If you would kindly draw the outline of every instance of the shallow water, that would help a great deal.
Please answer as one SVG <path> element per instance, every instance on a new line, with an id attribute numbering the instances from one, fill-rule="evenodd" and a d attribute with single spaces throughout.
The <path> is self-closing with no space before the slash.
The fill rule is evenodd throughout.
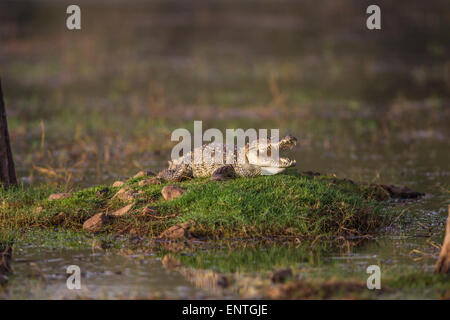
<path id="1" fill-rule="evenodd" d="M 179 274 L 167 271 L 163 268 L 159 259 L 150 254 L 125 256 L 117 253 L 108 253 L 84 249 L 61 249 L 55 250 L 28 246 L 16 250 L 14 256 L 14 276 L 10 279 L 3 297 L 9 299 L 72 299 L 80 298 L 113 299 L 146 298 L 204 298 L 207 294 L 200 288 L 196 288 Z M 68 276 L 67 267 L 71 265 L 79 265 L 81 273 L 81 289 L 68 289 L 67 283 Z"/>
<path id="2" fill-rule="evenodd" d="M 407 236 L 387 236 L 368 241 L 357 247 L 345 246 L 327 251 L 312 248 L 307 244 L 254 244 L 246 248 L 236 247 L 232 249 L 224 247 L 206 250 L 189 248 L 172 252 L 155 248 L 150 251 L 126 251 L 115 249 L 105 251 L 97 249 L 55 249 L 31 246 L 21 246 L 15 250 L 13 265 L 14 272 L 1 295 L 5 299 L 157 299 L 161 298 L 182 299 L 235 298 L 264 298 L 264 292 L 255 288 L 270 277 L 271 272 L 281 269 L 291 268 L 300 279 L 355 279 L 363 283 L 368 276 L 366 270 L 369 265 L 376 265 L 380 267 L 382 277 L 393 278 L 412 272 L 431 272 L 439 251 L 424 239 Z M 413 287 L 401 292 L 385 292 L 382 298 L 433 298 L 431 294 Z M 81 289 L 70 290 L 67 286 L 67 268 L 71 265 L 78 265 L 81 271 Z M 180 267 L 173 267 L 163 262 L 166 255 L 177 259 L 180 263 Z M 224 288 L 219 282 L 221 275 L 230 279 L 231 285 Z"/>

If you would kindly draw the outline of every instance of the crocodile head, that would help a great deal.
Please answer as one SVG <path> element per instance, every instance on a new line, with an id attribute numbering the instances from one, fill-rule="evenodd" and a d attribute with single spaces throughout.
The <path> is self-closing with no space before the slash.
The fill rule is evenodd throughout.
<path id="1" fill-rule="evenodd" d="M 260 139 L 252 141 L 246 147 L 246 154 L 248 162 L 253 165 L 261 167 L 261 175 L 270 175 L 278 173 L 285 170 L 286 168 L 295 166 L 297 162 L 286 157 L 281 157 L 280 153 L 293 149 L 297 142 L 296 138 L 290 135 L 289 135 L 279 140 L 271 139 L 266 139 L 262 140 Z"/>

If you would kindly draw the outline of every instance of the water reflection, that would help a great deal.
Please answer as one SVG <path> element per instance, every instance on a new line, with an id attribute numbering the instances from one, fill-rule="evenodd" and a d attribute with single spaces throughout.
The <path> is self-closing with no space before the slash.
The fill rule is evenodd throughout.
<path id="1" fill-rule="evenodd" d="M 176 273 L 167 272 L 163 267 L 159 259 L 150 254 L 128 255 L 115 252 L 94 251 L 87 249 L 80 250 L 76 249 L 50 249 L 31 247 L 20 248 L 15 251 L 13 264 L 14 272 L 10 278 L 3 297 L 9 299 L 53 299 L 94 298 L 98 299 L 165 298 L 171 297 L 173 298 L 204 297 L 205 293 L 191 284 L 180 275 Z M 82 290 L 69 290 L 66 285 L 68 275 L 65 271 L 69 265 L 78 265 L 81 270 Z"/>
<path id="2" fill-rule="evenodd" d="M 4 290 L 1 298 L 12 299 L 61 299 L 84 298 L 111 299 L 200 298 L 263 298 L 270 294 L 274 274 L 280 270 L 291 270 L 293 279 L 304 281 L 319 279 L 325 280 L 338 278 L 351 279 L 357 283 L 363 283 L 367 277 L 366 269 L 370 265 L 379 265 L 383 273 L 383 277 L 393 279 L 406 272 L 431 272 L 439 251 L 435 246 L 425 240 L 407 236 L 401 237 L 381 237 L 375 240 L 358 241 L 358 246 L 317 243 L 296 244 L 292 242 L 276 243 L 271 241 L 246 243 L 235 241 L 221 246 L 202 244 L 179 246 L 174 250 L 154 243 L 151 249 L 122 250 L 116 249 L 107 250 L 87 249 L 49 249 L 30 246 L 17 249 L 14 254 L 13 268 L 14 272 Z M 70 265 L 77 265 L 81 268 L 82 290 L 68 290 L 66 284 L 67 277 L 66 268 Z M 408 291 L 404 291 L 404 297 L 408 297 Z"/>

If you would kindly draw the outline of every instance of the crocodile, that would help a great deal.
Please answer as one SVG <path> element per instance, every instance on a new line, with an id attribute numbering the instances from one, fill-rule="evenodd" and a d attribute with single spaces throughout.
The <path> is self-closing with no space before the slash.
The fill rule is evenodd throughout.
<path id="1" fill-rule="evenodd" d="M 230 178 L 241 177 L 252 177 L 262 175 L 271 175 L 279 173 L 288 168 L 296 165 L 296 161 L 285 157 L 272 157 L 272 152 L 278 148 L 278 152 L 290 150 L 296 145 L 297 141 L 295 137 L 288 135 L 281 139 L 257 139 L 250 142 L 240 149 L 236 146 L 215 143 L 205 144 L 197 148 L 183 156 L 169 162 L 168 168 L 161 171 L 158 175 L 159 178 L 169 181 L 181 181 L 192 178 L 209 177 L 214 181 L 222 181 Z M 201 157 L 201 162 L 197 163 L 193 160 L 196 152 L 202 152 L 199 154 L 204 155 L 208 153 L 211 157 Z M 205 158 L 210 160 L 208 161 L 202 160 Z"/>

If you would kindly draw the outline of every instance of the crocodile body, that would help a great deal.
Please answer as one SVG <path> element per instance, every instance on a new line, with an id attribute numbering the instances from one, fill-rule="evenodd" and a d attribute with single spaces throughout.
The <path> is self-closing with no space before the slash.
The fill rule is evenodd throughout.
<path id="1" fill-rule="evenodd" d="M 180 181 L 192 178 L 211 177 L 212 180 L 222 180 L 235 177 L 254 177 L 254 176 L 275 174 L 281 172 L 289 167 L 295 166 L 296 162 L 287 158 L 279 158 L 275 160 L 271 158 L 271 154 L 275 148 L 281 151 L 292 149 L 296 144 L 297 139 L 292 136 L 287 136 L 279 141 L 273 141 L 269 139 L 263 141 L 257 140 L 247 144 L 242 149 L 224 144 L 213 143 L 204 145 L 173 161 L 169 161 L 169 167 L 158 174 L 159 177 L 169 181 Z M 211 155 L 205 158 L 211 160 L 207 161 L 203 160 L 203 157 L 199 157 L 202 161 L 196 164 L 194 155 L 197 152 L 201 155 Z"/>

